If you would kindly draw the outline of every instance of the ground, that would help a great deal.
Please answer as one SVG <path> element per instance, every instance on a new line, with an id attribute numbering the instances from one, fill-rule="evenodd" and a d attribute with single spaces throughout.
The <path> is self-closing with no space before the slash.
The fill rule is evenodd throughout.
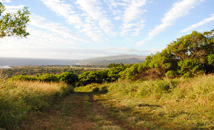
<path id="1" fill-rule="evenodd" d="M 112 118 L 108 116 L 103 108 L 98 104 L 96 99 L 94 99 L 94 95 L 89 93 L 74 93 L 69 95 L 61 100 L 56 102 L 49 110 L 42 111 L 34 114 L 20 124 L 18 129 L 25 130 L 79 130 L 116 130 L 131 129 L 122 122 Z"/>

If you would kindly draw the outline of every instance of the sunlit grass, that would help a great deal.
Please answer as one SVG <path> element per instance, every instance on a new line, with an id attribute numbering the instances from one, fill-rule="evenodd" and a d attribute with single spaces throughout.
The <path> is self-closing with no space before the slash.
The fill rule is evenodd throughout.
<path id="1" fill-rule="evenodd" d="M 33 110 L 39 110 L 47 108 L 54 102 L 54 100 L 74 90 L 73 89 L 73 88 L 64 83 L 51 83 L 35 82 L 13 81 L 11 82 L 1 79 L 0 84 L 0 128 L 8 128 L 16 126 L 18 122 L 19 122 L 24 118 Z"/>
<path id="2" fill-rule="evenodd" d="M 165 128 L 174 129 L 214 129 L 214 75 L 203 75 L 190 79 L 185 79 L 181 78 L 177 79 L 171 79 L 155 80 L 131 82 L 122 81 L 115 83 L 106 84 L 105 86 L 108 86 L 108 93 L 104 95 L 99 95 L 95 97 L 106 109 L 109 113 L 109 115 L 116 117 L 116 118 L 125 122 L 131 127 L 135 128 L 160 129 L 167 129 Z"/>

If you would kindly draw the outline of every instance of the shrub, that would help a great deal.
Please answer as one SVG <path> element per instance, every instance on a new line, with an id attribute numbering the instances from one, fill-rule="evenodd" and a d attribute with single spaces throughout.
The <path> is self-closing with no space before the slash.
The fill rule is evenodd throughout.
<path id="1" fill-rule="evenodd" d="M 44 74 L 38 77 L 39 80 L 45 82 L 58 82 L 59 80 L 57 76 L 52 74 L 50 74 L 46 73 L 48 74 Z"/>
<path id="2" fill-rule="evenodd" d="M 165 73 L 166 77 L 171 78 L 175 78 L 177 74 L 176 73 L 175 71 L 171 70 L 170 70 Z"/>
<path id="3" fill-rule="evenodd" d="M 16 75 L 18 76 L 13 76 L 13 77 L 9 79 L 14 80 L 28 81 L 33 81 L 38 80 L 34 77 L 30 77 L 26 75 Z"/>
<path id="4" fill-rule="evenodd" d="M 60 81 L 64 81 L 65 83 L 70 84 L 74 86 L 76 86 L 76 83 L 79 81 L 78 76 L 78 75 L 71 72 L 63 72 L 63 73 L 58 76 L 58 77 Z"/>

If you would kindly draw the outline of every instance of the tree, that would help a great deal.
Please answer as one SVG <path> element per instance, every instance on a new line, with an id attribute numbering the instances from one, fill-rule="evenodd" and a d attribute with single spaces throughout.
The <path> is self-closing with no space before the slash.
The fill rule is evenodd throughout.
<path id="1" fill-rule="evenodd" d="M 209 45 L 207 42 L 207 38 L 202 34 L 195 31 L 193 31 L 192 34 L 187 35 L 183 37 L 177 39 L 177 41 L 172 42 L 169 46 L 168 44 L 168 48 L 176 57 L 177 58 L 181 60 L 196 58 L 202 58 L 208 55 L 208 53 L 205 48 Z"/>
<path id="2" fill-rule="evenodd" d="M 26 30 L 26 26 L 29 21 L 29 15 L 30 13 L 26 6 L 21 10 L 19 10 L 15 13 L 6 13 L 3 15 L 2 15 L 5 10 L 5 9 L 4 5 L 0 2 L 0 38 L 2 38 L 12 36 L 25 37 L 29 35 L 29 34 Z"/>

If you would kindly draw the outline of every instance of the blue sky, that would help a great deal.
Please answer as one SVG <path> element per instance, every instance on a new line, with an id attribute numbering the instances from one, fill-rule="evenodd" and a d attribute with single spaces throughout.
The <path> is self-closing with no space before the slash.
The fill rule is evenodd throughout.
<path id="1" fill-rule="evenodd" d="M 5 5 L 8 12 L 13 12 L 24 7 L 28 7 L 31 13 L 30 20 L 27 29 L 31 35 L 26 38 L 9 37 L 0 39 L 0 57 L 11 57 L 34 58 L 68 59 L 85 59 L 89 58 L 123 54 L 140 55 L 145 56 L 160 51 L 167 46 L 170 42 L 195 30 L 200 32 L 214 30 L 214 0 L 0 0 Z"/>

